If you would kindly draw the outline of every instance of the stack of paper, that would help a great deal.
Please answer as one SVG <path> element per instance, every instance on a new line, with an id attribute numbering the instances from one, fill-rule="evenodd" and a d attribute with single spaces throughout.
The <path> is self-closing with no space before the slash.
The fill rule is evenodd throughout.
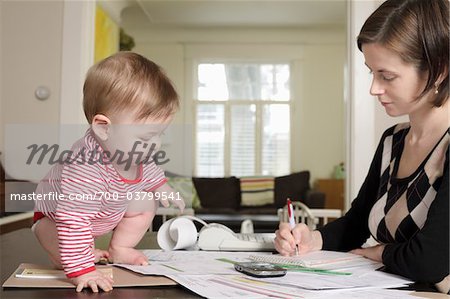
<path id="1" fill-rule="evenodd" d="M 323 251 L 316 251 L 301 255 L 285 257 L 278 254 L 274 255 L 251 255 L 250 257 L 252 260 L 284 265 L 296 265 L 304 267 L 327 269 L 336 269 L 349 268 L 357 266 L 363 266 L 377 263 L 359 255 L 345 252 L 326 251 L 322 250 Z"/>
<path id="2" fill-rule="evenodd" d="M 233 263 L 254 260 L 261 260 L 280 263 L 286 263 L 286 259 L 276 255 L 256 253 L 234 252 L 175 251 L 166 253 L 156 250 L 147 250 L 143 252 L 149 257 L 151 265 L 145 266 L 120 265 L 120 266 L 143 274 L 164 275 L 202 296 L 209 298 L 328 298 L 351 298 L 364 297 L 361 292 L 370 292 L 370 298 L 409 298 L 408 292 L 384 290 L 385 288 L 400 287 L 412 282 L 401 277 L 374 270 L 381 265 L 364 258 L 347 253 L 331 252 L 322 251 L 294 258 L 299 264 L 324 268 L 317 272 L 318 268 L 306 268 L 317 270 L 310 272 L 302 272 L 288 271 L 287 276 L 275 278 L 256 278 L 238 274 L 234 269 Z M 337 275 L 337 271 L 346 271 L 347 275 Z M 359 260 L 359 265 L 355 264 L 355 260 Z M 331 268 L 336 270 L 324 270 Z"/>

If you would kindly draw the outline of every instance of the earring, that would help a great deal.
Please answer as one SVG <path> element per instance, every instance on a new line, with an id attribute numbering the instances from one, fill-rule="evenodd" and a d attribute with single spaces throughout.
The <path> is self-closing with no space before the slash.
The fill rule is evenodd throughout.
<path id="1" fill-rule="evenodd" d="M 435 83 L 435 92 L 433 93 L 438 94 L 439 93 L 439 89 L 437 88 L 439 88 L 439 84 L 437 83 Z"/>

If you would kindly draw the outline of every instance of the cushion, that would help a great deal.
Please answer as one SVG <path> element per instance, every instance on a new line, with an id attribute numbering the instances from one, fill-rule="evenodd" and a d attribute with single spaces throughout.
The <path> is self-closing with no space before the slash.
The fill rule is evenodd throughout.
<path id="1" fill-rule="evenodd" d="M 192 179 L 198 195 L 200 199 L 201 205 L 204 208 L 227 208 L 237 210 L 240 205 L 241 199 L 239 179 L 235 177 L 221 178 L 196 178 L 192 178 Z"/>
<path id="2" fill-rule="evenodd" d="M 180 195 L 185 201 L 186 208 L 200 208 L 200 202 L 191 178 L 178 176 L 174 176 L 172 177 L 168 177 L 168 183 L 175 191 L 180 193 Z"/>
<path id="3" fill-rule="evenodd" d="M 249 177 L 240 177 L 241 199 L 241 206 L 261 206 L 274 203 L 274 177 L 264 176 L 253 176 Z"/>
<path id="4" fill-rule="evenodd" d="M 303 201 L 306 194 L 306 191 L 310 189 L 309 181 L 310 179 L 310 175 L 309 171 L 300 171 L 302 172 L 293 173 L 289 175 L 277 177 L 275 179 L 275 187 L 274 191 L 275 197 L 274 203 L 276 207 L 281 208 L 286 204 L 286 199 L 289 198 L 295 201 Z"/>

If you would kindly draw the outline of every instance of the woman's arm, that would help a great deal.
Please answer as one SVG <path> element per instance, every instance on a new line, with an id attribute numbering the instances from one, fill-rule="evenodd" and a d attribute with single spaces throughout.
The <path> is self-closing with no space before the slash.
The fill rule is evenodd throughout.
<path id="1" fill-rule="evenodd" d="M 371 209 L 377 198 L 380 180 L 380 173 L 383 149 L 383 144 L 386 136 L 395 128 L 393 127 L 385 131 L 381 139 L 376 151 L 367 175 L 358 195 L 353 201 L 350 210 L 342 217 L 330 223 L 323 227 L 318 229 L 322 235 L 323 245 L 322 249 L 327 250 L 348 251 L 360 247 L 366 241 L 370 234 L 368 224 L 368 220 Z"/>

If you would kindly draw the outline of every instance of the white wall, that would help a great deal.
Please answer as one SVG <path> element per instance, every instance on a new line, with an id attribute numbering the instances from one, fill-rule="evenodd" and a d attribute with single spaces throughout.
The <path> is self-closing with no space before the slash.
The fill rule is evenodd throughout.
<path id="1" fill-rule="evenodd" d="M 347 34 L 348 34 L 348 57 L 346 93 L 346 121 L 347 157 L 346 167 L 347 171 L 346 190 L 346 207 L 348 208 L 351 202 L 356 196 L 364 180 L 370 165 L 376 146 L 374 135 L 375 135 L 375 125 L 374 120 L 375 98 L 369 94 L 371 79 L 369 72 L 364 63 L 364 57 L 357 47 L 356 43 L 356 39 L 363 24 L 366 19 L 375 8 L 375 3 L 371 0 L 366 1 L 348 1 L 348 14 L 349 18 Z"/>
<path id="2" fill-rule="evenodd" d="M 124 28 L 135 38 L 136 46 L 134 50 L 153 60 L 164 68 L 177 87 L 183 103 L 182 109 L 176 119 L 177 123 L 193 124 L 192 95 L 192 88 L 189 76 L 192 60 L 201 57 L 236 57 L 244 55 L 254 59 L 265 57 L 269 59 L 286 58 L 293 62 L 294 72 L 292 79 L 294 98 L 292 163 L 292 171 L 310 170 L 313 178 L 327 177 L 331 175 L 333 166 L 345 160 L 344 127 L 343 78 L 345 58 L 345 31 L 338 29 L 333 30 L 253 29 L 158 29 L 142 31 Z"/>
<path id="3" fill-rule="evenodd" d="M 347 31 L 348 37 L 348 60 L 346 80 L 346 125 L 347 151 L 346 156 L 347 163 L 346 167 L 347 171 L 346 192 L 346 206 L 349 207 L 351 202 L 356 196 L 367 174 L 374 154 L 380 138 L 384 130 L 396 123 L 408 121 L 407 117 L 393 118 L 389 117 L 385 112 L 384 108 L 380 106 L 376 98 L 369 94 L 372 77 L 364 63 L 364 57 L 357 47 L 356 40 L 363 24 L 369 15 L 379 6 L 382 1 L 374 0 L 368 0 L 366 1 L 350 1 L 348 8 L 348 27 Z"/>
<path id="4" fill-rule="evenodd" d="M 324 178 L 332 176 L 333 166 L 345 161 L 345 143 L 343 85 L 345 50 L 344 45 L 310 45 L 304 46 L 304 56 L 302 69 L 302 78 L 301 82 L 303 91 L 299 99 L 299 106 L 296 112 L 297 118 L 294 124 L 295 143 L 296 147 L 294 166 L 296 170 L 303 169 L 311 169 L 314 178 Z"/>
<path id="5" fill-rule="evenodd" d="M 1 97 L 2 113 L 0 151 L 4 149 L 4 142 L 3 137 L 6 124 L 57 124 L 59 120 L 59 102 L 61 78 L 61 52 L 63 3 L 59 1 L 1 1 L 1 8 Z M 48 87 L 52 94 L 46 101 L 41 101 L 35 98 L 34 93 L 36 88 L 41 85 Z"/>
<path id="6" fill-rule="evenodd" d="M 36 180 L 36 174 L 32 174 L 33 170 L 25 170 L 27 165 L 19 165 L 27 154 L 26 146 L 36 141 L 41 144 L 48 142 L 64 142 L 65 134 L 60 125 L 85 123 L 81 105 L 82 99 L 82 85 L 86 71 L 92 62 L 95 7 L 95 1 L 67 1 L 0 1 L 1 15 L 0 19 L 1 25 L 1 84 L 0 151 L 4 152 L 7 148 L 5 165 L 9 174 L 18 179 Z M 14 133 L 5 143 L 4 138 L 9 134 L 4 130 L 14 124 L 23 124 L 22 128 L 29 136 Z M 33 95 L 38 86 L 46 86 L 50 91 L 50 97 L 42 102 Z M 50 164 L 44 167 L 50 168 Z"/>

